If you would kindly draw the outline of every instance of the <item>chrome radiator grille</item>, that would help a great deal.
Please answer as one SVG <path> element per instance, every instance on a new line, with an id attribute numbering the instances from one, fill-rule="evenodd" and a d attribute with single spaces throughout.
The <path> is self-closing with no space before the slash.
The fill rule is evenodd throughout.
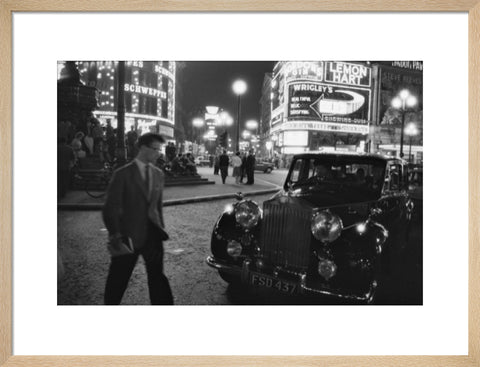
<path id="1" fill-rule="evenodd" d="M 311 211 L 306 208 L 302 208 L 297 205 L 270 203 L 264 203 L 263 214 L 263 222 L 261 236 L 260 253 L 270 262 L 275 265 L 285 266 L 304 269 L 308 268 L 308 264 L 310 253 L 310 245 L 311 233 L 310 229 L 311 217 Z"/>

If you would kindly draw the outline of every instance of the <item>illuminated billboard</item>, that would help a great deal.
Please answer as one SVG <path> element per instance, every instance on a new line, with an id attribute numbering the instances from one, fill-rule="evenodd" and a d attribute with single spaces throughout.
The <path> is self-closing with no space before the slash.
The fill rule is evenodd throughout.
<path id="1" fill-rule="evenodd" d="M 342 62 L 331 62 L 326 62 L 325 72 L 325 76 L 324 81 L 330 83 L 340 84 L 353 86 L 366 87 L 371 87 L 371 68 L 364 65 Z"/>
<path id="2" fill-rule="evenodd" d="M 272 97 L 271 126 L 278 126 L 291 121 L 313 121 L 324 122 L 324 124 L 317 124 L 318 128 L 328 126 L 327 131 L 366 132 L 365 128 L 352 128 L 356 125 L 368 125 L 371 119 L 372 68 L 368 63 L 358 62 L 326 61 L 289 61 L 277 63 L 274 69 L 271 98 Z M 334 128 L 335 124 L 349 125 L 345 128 Z"/>
<path id="3" fill-rule="evenodd" d="M 133 125 L 141 134 L 150 131 L 160 132 L 169 138 L 173 138 L 175 115 L 175 82 L 176 64 L 172 61 L 126 61 L 124 71 L 124 82 L 122 88 L 124 92 L 125 118 L 125 126 L 127 130 Z M 78 65 L 81 81 L 98 89 L 98 109 L 92 113 L 103 123 L 109 120 L 114 128 L 118 125 L 116 119 L 118 103 L 117 99 L 118 93 L 117 89 L 118 85 L 116 78 L 118 63 L 113 61 L 79 61 Z"/>
<path id="4" fill-rule="evenodd" d="M 288 120 L 317 120 L 325 122 L 355 124 L 368 124 L 369 118 L 370 89 L 365 89 L 331 85 L 322 83 L 310 82 L 297 82 L 289 84 L 288 115 Z"/>
<path id="5" fill-rule="evenodd" d="M 307 146 L 308 144 L 308 131 L 285 131 L 284 134 L 284 146 Z"/>

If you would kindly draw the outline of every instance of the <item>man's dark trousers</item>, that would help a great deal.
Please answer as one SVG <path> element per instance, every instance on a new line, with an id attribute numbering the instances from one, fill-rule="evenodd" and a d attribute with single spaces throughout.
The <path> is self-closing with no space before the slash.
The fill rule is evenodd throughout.
<path id="1" fill-rule="evenodd" d="M 159 232 L 153 224 L 149 222 L 148 226 L 146 243 L 144 247 L 130 255 L 126 255 L 113 257 L 111 262 L 105 290 L 105 305 L 119 305 L 126 289 L 133 270 L 140 254 L 144 257 L 147 273 L 150 299 L 152 305 L 173 305 L 173 297 L 169 282 L 163 272 L 163 244 L 159 237 Z"/>

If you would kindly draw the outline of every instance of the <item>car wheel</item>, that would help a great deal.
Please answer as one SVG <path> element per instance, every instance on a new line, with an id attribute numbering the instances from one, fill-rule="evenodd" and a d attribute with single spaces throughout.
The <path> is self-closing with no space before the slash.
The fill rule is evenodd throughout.
<path id="1" fill-rule="evenodd" d="M 271 173 L 272 172 L 272 168 L 268 167 L 270 168 L 268 168 L 263 172 L 267 173 Z"/>
<path id="2" fill-rule="evenodd" d="M 219 274 L 222 279 L 229 284 L 237 286 L 237 285 L 241 285 L 241 280 L 239 276 L 236 276 L 219 270 Z"/>

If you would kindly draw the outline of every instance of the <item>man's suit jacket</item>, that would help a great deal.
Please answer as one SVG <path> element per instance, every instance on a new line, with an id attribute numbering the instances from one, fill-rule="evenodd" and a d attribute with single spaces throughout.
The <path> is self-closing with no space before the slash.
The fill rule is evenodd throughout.
<path id="1" fill-rule="evenodd" d="M 246 169 L 252 171 L 253 171 L 255 166 L 255 156 L 253 155 L 248 155 L 246 159 Z"/>
<path id="2" fill-rule="evenodd" d="M 148 219 L 157 227 L 164 229 L 164 224 L 162 206 L 162 197 L 164 185 L 164 173 L 158 168 L 151 165 L 152 186 L 150 190 L 150 199 L 148 196 L 146 186 L 136 163 L 133 161 L 128 164 L 118 169 L 114 173 L 107 192 L 107 196 L 103 211 L 103 219 L 110 234 L 120 233 L 131 238 L 135 249 L 141 249 L 145 244 L 147 232 Z"/>

